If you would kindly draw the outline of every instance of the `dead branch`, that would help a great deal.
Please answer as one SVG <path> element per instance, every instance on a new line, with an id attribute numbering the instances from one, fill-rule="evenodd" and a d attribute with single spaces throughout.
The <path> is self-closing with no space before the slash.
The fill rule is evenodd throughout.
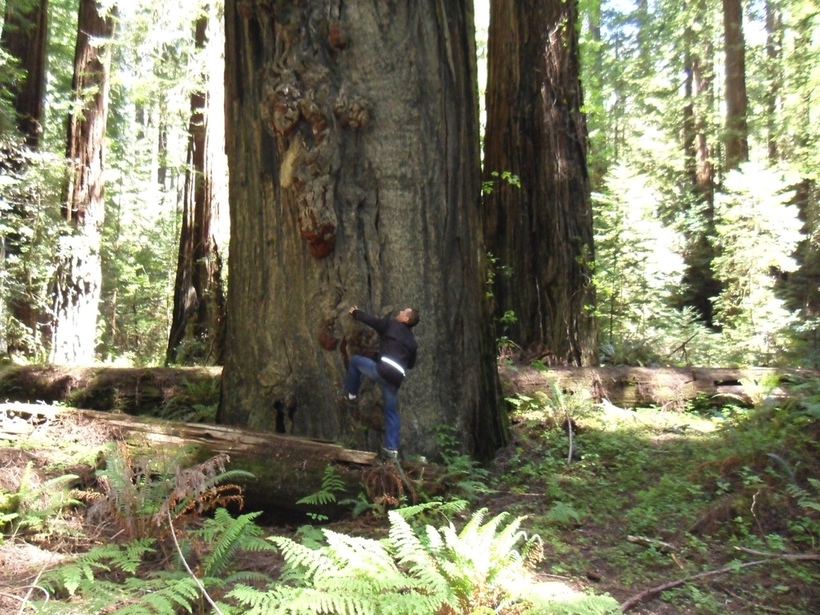
<path id="1" fill-rule="evenodd" d="M 787 553 L 773 553 L 763 552 L 739 546 L 736 546 L 735 549 L 748 554 L 771 559 L 781 559 L 787 561 L 820 561 L 820 553 L 791 554 Z"/>
<path id="2" fill-rule="evenodd" d="M 677 548 L 672 544 L 659 540 L 641 536 L 628 535 L 626 539 L 628 542 L 648 547 L 655 547 L 659 552 L 664 553 L 677 551 Z"/>
<path id="3" fill-rule="evenodd" d="M 780 559 L 788 561 L 820 561 L 820 554 L 778 554 L 762 552 L 742 547 L 735 547 L 737 550 L 766 558 L 739 564 L 734 564 L 715 570 L 700 573 L 675 581 L 670 582 L 648 589 L 633 596 L 620 605 L 621 612 L 626 612 L 637 604 L 662 592 L 699 579 L 715 576 L 740 569 L 768 563 L 773 559 Z"/>
<path id="4" fill-rule="evenodd" d="M 695 580 L 719 575 L 728 572 L 733 572 L 740 568 L 750 567 L 766 563 L 771 559 L 765 559 L 725 567 L 717 570 L 709 571 L 697 574 L 675 581 L 670 582 L 648 589 L 633 596 L 621 604 L 620 608 L 622 612 L 626 612 L 633 607 L 643 601 L 665 591 Z"/>

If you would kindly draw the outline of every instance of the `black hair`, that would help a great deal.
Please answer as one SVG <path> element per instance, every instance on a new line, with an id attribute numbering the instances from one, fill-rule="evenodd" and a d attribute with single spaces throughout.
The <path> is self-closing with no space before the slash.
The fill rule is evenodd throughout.
<path id="1" fill-rule="evenodd" d="M 419 312 L 416 308 L 409 308 L 411 312 L 408 319 L 406 323 L 411 328 L 417 325 L 420 319 Z"/>

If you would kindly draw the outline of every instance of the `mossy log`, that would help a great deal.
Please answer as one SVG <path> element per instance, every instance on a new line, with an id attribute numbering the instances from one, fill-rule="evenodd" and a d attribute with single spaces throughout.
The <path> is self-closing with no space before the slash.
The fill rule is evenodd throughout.
<path id="1" fill-rule="evenodd" d="M 0 400 L 34 403 L 61 403 L 81 408 L 103 411 L 117 411 L 132 415 L 151 414 L 171 402 L 178 403 L 185 397 L 196 398 L 196 403 L 217 405 L 219 401 L 221 367 L 166 368 L 162 367 L 138 368 L 112 367 L 82 367 L 51 365 L 9 365 L 0 369 Z"/>
<path id="2" fill-rule="evenodd" d="M 820 375 L 816 370 L 768 368 L 702 368 L 696 367 L 674 368 L 649 368 L 618 366 L 594 367 L 555 367 L 544 370 L 523 369 L 501 364 L 500 371 L 503 390 L 508 397 L 519 393 L 531 395 L 538 391 L 549 393 L 553 383 L 564 393 L 575 394 L 584 393 L 597 402 L 604 400 L 621 407 L 636 407 L 659 406 L 669 409 L 682 409 L 687 401 L 700 397 L 705 405 L 717 406 L 732 403 L 750 405 L 757 402 L 760 396 L 782 399 L 788 395 L 786 388 L 789 383 Z"/>
<path id="3" fill-rule="evenodd" d="M 412 496 L 411 490 L 419 486 L 430 492 L 439 489 L 435 480 L 436 469 L 433 465 L 401 462 L 405 477 L 400 476 L 393 463 L 380 462 L 375 453 L 347 449 L 335 443 L 293 437 L 226 426 L 176 422 L 129 415 L 33 404 L 0 403 L 0 437 L 7 440 L 24 441 L 49 423 L 67 415 L 86 421 L 103 424 L 115 433 L 114 439 L 124 440 L 134 451 L 134 456 L 147 455 L 156 459 L 161 455 L 190 467 L 220 454 L 229 455 L 228 469 L 249 471 L 254 478 L 234 482 L 244 488 L 244 511 L 263 511 L 279 521 L 301 521 L 310 513 L 325 515 L 330 519 L 338 519 L 351 509 L 333 503 L 322 506 L 299 505 L 297 501 L 321 491 L 325 469 L 330 465 L 344 484 L 344 491 L 335 494 L 337 501 L 356 498 L 363 492 L 372 501 L 397 502 L 402 495 Z"/>

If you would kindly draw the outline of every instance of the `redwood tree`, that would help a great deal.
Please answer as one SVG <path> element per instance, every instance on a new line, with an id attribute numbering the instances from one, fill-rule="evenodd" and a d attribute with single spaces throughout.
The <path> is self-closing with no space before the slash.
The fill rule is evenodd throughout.
<path id="1" fill-rule="evenodd" d="M 11 84 L 14 109 L 16 110 L 18 128 L 25 137 L 28 145 L 34 149 L 39 146 L 45 87 L 46 46 L 48 26 L 48 0 L 6 0 L 6 5 L 0 46 L 12 57 L 18 61 L 18 66 L 24 73 L 21 79 Z"/>
<path id="2" fill-rule="evenodd" d="M 110 49 L 103 42 L 111 39 L 114 29 L 114 9 L 105 12 L 97 0 L 79 0 L 78 27 L 72 87 L 77 105 L 68 122 L 67 156 L 69 167 L 65 199 L 61 210 L 70 230 L 61 243 L 55 285 L 51 355 L 50 360 L 55 363 L 89 363 L 94 360 L 97 320 L 101 281 L 100 256 L 100 237 L 104 216 L 103 172 L 104 168 L 104 146 L 109 100 Z"/>
<path id="3" fill-rule="evenodd" d="M 730 170 L 749 159 L 748 144 L 747 101 L 745 65 L 745 43 L 743 29 L 743 19 L 742 0 L 723 0 L 724 39 L 725 55 L 725 100 L 726 104 L 725 165 L 726 170 Z"/>
<path id="4" fill-rule="evenodd" d="M 484 197 L 483 221 L 486 245 L 500 267 L 493 288 L 498 318 L 512 311 L 517 321 L 509 326 L 509 337 L 522 347 L 533 347 L 558 364 L 587 365 L 596 363 L 596 328 L 593 313 L 595 298 L 590 271 L 594 257 L 591 203 L 586 160 L 586 131 L 579 71 L 576 1 L 495 0 L 491 4 L 488 50 L 487 117 L 484 154 L 484 181 L 492 183 L 492 191 Z M 519 178 L 521 187 L 495 179 L 508 172 Z M 500 275 L 501 266 L 510 275 Z"/>
<path id="5" fill-rule="evenodd" d="M 189 364 L 220 363 L 224 338 L 225 300 L 222 282 L 222 258 L 214 231 L 219 222 L 219 202 L 214 190 L 214 164 L 221 152 L 222 131 L 213 132 L 211 120 L 212 113 L 221 114 L 222 110 L 211 107 L 207 75 L 203 76 L 203 88 L 191 94 L 191 116 L 189 124 L 188 166 L 186 170 L 183 200 L 183 211 L 174 294 L 174 305 L 166 358 L 166 363 L 185 363 Z M 195 48 L 201 52 L 206 48 L 209 19 L 206 10 L 197 20 L 195 26 Z M 210 72 L 206 65 L 204 73 Z"/>
<path id="6" fill-rule="evenodd" d="M 351 354 L 372 351 L 372 336 L 346 313 L 351 304 L 376 315 L 391 315 L 407 305 L 420 309 L 421 321 L 415 330 L 420 346 L 417 363 L 400 392 L 403 453 L 434 454 L 439 448 L 435 429 L 442 425 L 453 427 L 463 449 L 486 459 L 505 441 L 506 430 L 499 414 L 499 389 L 490 324 L 483 299 L 485 274 L 479 214 L 477 90 L 472 2 L 430 1 L 391 3 L 322 1 L 303 3 L 230 0 L 226 3 L 226 126 L 230 179 L 231 235 L 228 316 L 220 421 L 329 439 L 343 436 L 334 397 Z M 381 400 L 377 390 L 362 393 L 349 444 L 373 450 L 381 444 Z"/>
<path id="7" fill-rule="evenodd" d="M 698 0 L 684 8 L 684 27 L 683 46 L 685 81 L 685 101 L 682 126 L 684 155 L 693 197 L 693 203 L 699 205 L 699 211 L 689 213 L 699 221 L 687 235 L 688 246 L 685 255 L 687 268 L 679 298 L 680 304 L 694 307 L 704 323 L 712 325 L 713 299 L 720 294 L 721 287 L 712 270 L 712 261 L 717 254 L 711 240 L 715 233 L 714 210 L 715 176 L 714 158 L 715 154 L 714 133 L 711 119 L 715 112 L 713 46 L 714 25 L 708 0 Z"/>
<path id="8" fill-rule="evenodd" d="M 15 68 L 21 71 L 20 77 L 7 84 L 18 131 L 29 148 L 39 149 L 45 87 L 46 46 L 48 25 L 48 0 L 6 0 L 0 47 L 17 62 Z M 21 327 L 20 332 L 27 331 L 31 334 L 5 336 L 0 345 L 3 353 L 32 352 L 33 348 L 26 340 L 35 338 L 35 329 L 47 320 L 32 298 L 30 275 L 14 274 L 17 282 L 3 289 L 4 295 L 0 300 L 0 319 L 5 320 L 5 307 Z M 17 148 L 4 146 L 0 152 L 0 173 L 11 176 L 23 173 L 26 167 L 26 158 Z M 6 253 L 20 255 L 28 251 L 28 237 L 15 232 L 0 237 L 0 259 L 6 259 Z M 9 214 L 26 223 L 32 217 L 29 201 L 35 197 L 27 195 L 15 202 Z"/>

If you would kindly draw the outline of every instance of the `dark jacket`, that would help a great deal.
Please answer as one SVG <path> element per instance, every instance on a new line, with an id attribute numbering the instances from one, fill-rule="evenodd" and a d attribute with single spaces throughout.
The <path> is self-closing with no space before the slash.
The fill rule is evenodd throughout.
<path id="1" fill-rule="evenodd" d="M 402 366 L 406 370 L 415 367 L 417 343 L 411 327 L 404 323 L 394 319 L 376 317 L 357 309 L 352 314 L 353 318 L 373 328 L 380 335 L 379 354 L 380 359 L 386 357 Z M 398 370 L 384 361 L 379 360 L 377 370 L 380 376 L 395 387 L 399 387 L 403 381 L 404 375 Z"/>

